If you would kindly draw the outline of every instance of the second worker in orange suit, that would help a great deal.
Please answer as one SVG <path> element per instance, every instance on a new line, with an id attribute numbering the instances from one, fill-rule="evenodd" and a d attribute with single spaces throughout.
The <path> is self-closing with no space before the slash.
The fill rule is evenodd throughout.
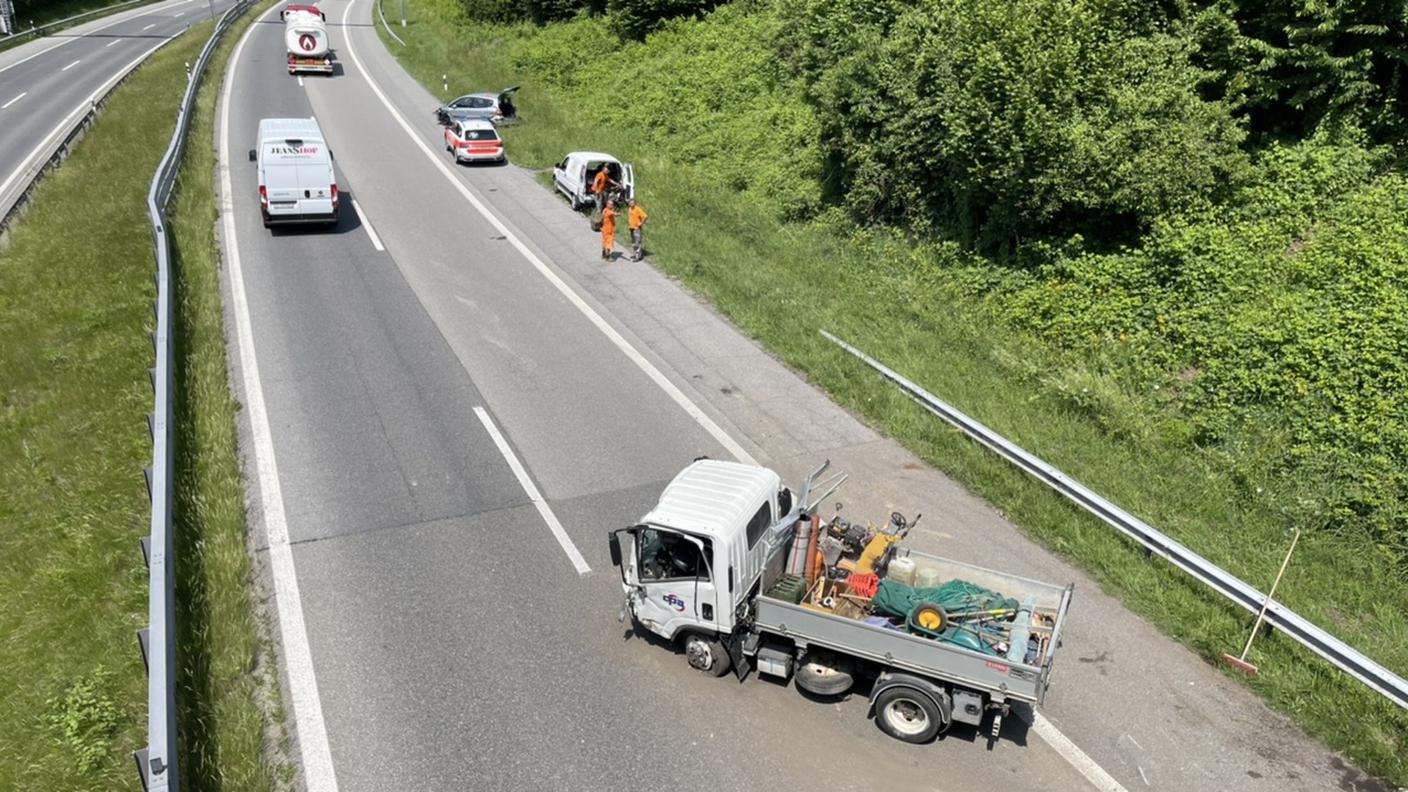
<path id="1" fill-rule="evenodd" d="M 633 197 L 629 202 L 628 224 L 632 245 L 632 259 L 639 262 L 643 257 L 643 227 L 649 216 Z"/>
<path id="2" fill-rule="evenodd" d="M 615 206 L 614 201 L 608 201 L 603 211 L 601 227 L 602 241 L 602 260 L 612 260 L 615 232 Z"/>

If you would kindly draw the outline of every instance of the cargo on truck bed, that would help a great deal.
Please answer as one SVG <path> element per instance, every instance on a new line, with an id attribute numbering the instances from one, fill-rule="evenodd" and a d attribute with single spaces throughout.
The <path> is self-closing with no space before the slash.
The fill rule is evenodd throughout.
<path id="1" fill-rule="evenodd" d="M 829 462 L 808 477 L 796 497 L 775 472 L 758 466 L 701 459 L 685 469 L 667 486 L 656 506 L 636 525 L 609 533 L 611 560 L 620 570 L 626 600 L 621 613 L 639 627 L 683 645 L 687 662 L 695 668 L 720 677 L 732 668 L 742 681 L 755 666 L 760 673 L 795 681 L 800 689 L 819 696 L 844 696 L 861 680 L 870 680 L 870 707 L 881 730 L 906 742 L 928 742 L 957 722 L 981 728 L 986 718 L 994 740 L 1012 703 L 1041 705 L 1049 683 L 1073 589 L 915 551 L 902 543 L 913 523 L 897 512 L 882 526 L 854 524 L 836 514 L 822 523 L 816 507 L 846 480 L 842 473 L 823 479 Z"/>

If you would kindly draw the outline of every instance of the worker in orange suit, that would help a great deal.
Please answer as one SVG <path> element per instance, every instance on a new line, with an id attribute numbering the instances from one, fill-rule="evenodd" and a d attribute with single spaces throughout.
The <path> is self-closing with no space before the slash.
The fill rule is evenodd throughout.
<path id="1" fill-rule="evenodd" d="M 602 259 L 608 261 L 612 260 L 615 232 L 615 206 L 614 201 L 608 201 L 603 211 L 601 227 L 602 241 Z"/>
<path id="2" fill-rule="evenodd" d="M 643 227 L 649 216 L 640 204 L 632 197 L 629 201 L 628 224 L 632 245 L 632 259 L 639 262 L 643 257 Z"/>
<path id="3" fill-rule="evenodd" d="M 603 166 L 597 173 L 594 178 L 591 185 L 590 190 L 593 196 L 598 210 L 603 210 L 605 205 L 608 188 L 616 183 L 609 176 L 607 167 Z"/>

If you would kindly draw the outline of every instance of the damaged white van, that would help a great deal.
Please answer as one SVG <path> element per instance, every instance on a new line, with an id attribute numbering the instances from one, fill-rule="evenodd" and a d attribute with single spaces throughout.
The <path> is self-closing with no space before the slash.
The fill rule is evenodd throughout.
<path id="1" fill-rule="evenodd" d="M 265 118 L 259 122 L 256 148 L 249 151 L 250 160 L 257 163 L 260 206 L 265 228 L 283 224 L 310 223 L 336 224 L 339 216 L 339 193 L 333 166 L 333 157 L 315 118 Z"/>

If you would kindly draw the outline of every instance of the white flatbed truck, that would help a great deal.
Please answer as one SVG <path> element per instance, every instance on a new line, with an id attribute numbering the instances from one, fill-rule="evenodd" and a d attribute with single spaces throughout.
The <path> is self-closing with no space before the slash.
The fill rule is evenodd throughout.
<path id="1" fill-rule="evenodd" d="M 888 563 L 906 557 L 948 579 L 960 579 L 1028 602 L 1048 619 L 1041 653 L 1008 659 L 765 595 L 781 575 L 798 526 L 845 479 L 840 473 L 820 482 L 826 463 L 807 478 L 797 499 L 772 469 L 730 462 L 700 459 L 686 468 L 665 489 L 655 507 L 636 525 L 608 533 L 611 561 L 619 568 L 626 599 L 620 618 L 628 614 L 636 627 L 682 644 L 688 665 L 717 677 L 733 669 L 742 681 L 752 669 L 785 680 L 795 673 L 798 687 L 816 694 L 844 695 L 857 679 L 871 677 L 870 710 L 882 730 L 903 742 L 930 742 L 956 721 L 980 728 L 991 711 L 990 738 L 996 740 L 1003 716 L 1015 701 L 1037 706 L 1044 701 L 1073 589 L 921 553 L 896 543 Z"/>

